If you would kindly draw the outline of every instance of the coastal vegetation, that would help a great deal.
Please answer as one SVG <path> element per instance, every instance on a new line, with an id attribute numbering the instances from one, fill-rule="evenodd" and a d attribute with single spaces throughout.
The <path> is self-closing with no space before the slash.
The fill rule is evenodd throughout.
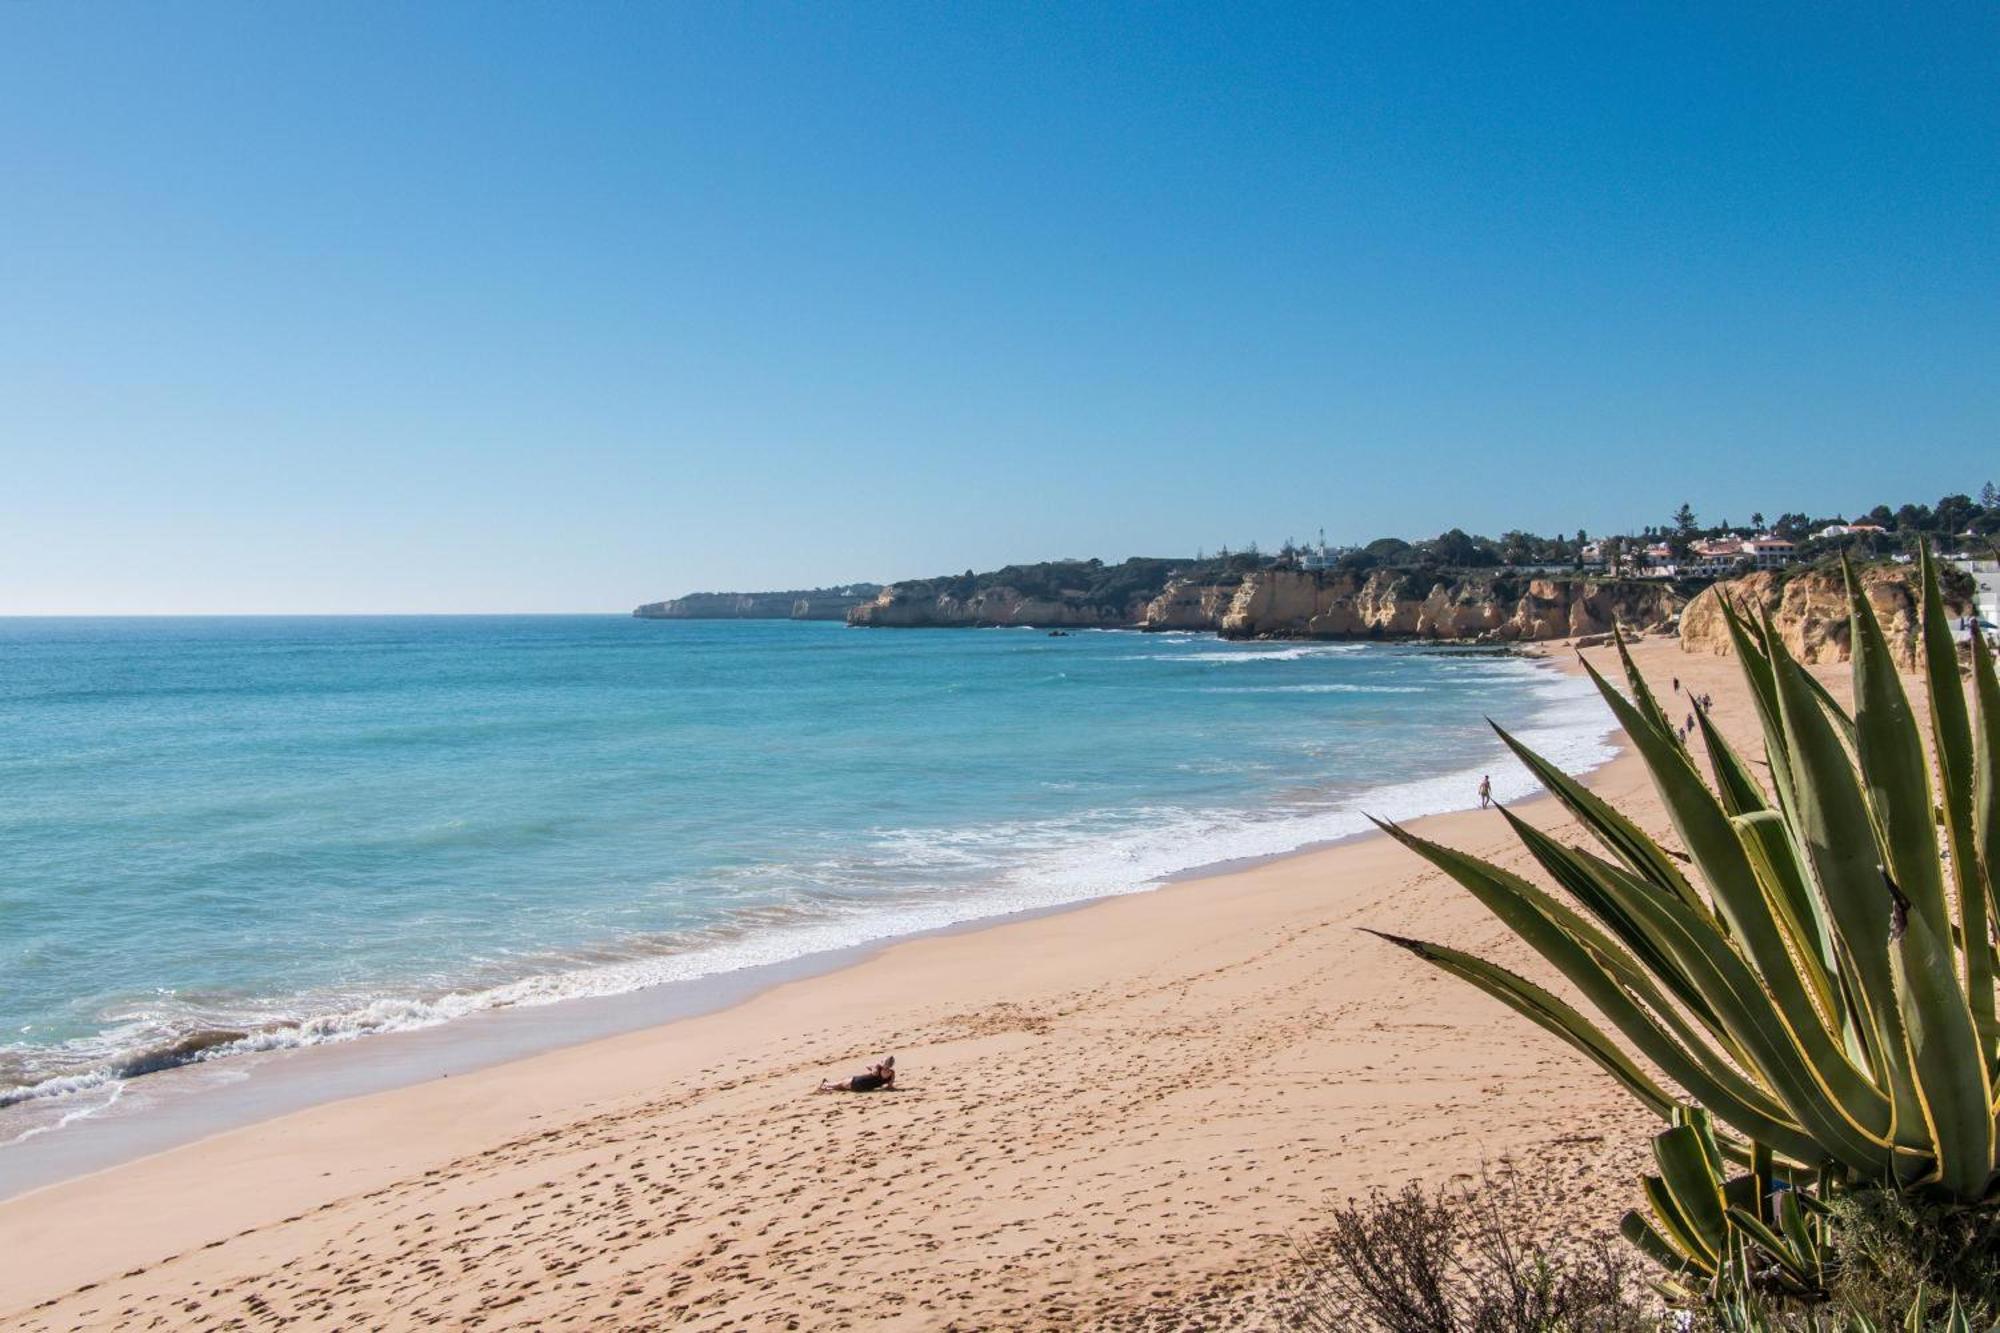
<path id="1" fill-rule="evenodd" d="M 1134 557 L 1112 565 L 1098 559 L 1070 559 L 1010 565 L 991 571 L 906 581 L 893 585 L 898 594 L 909 599 L 947 598 L 966 603 L 991 590 L 1007 589 L 1026 599 L 1071 603 L 1121 616 L 1134 601 L 1146 602 L 1159 595 L 1173 578 L 1188 579 L 1219 587 L 1232 587 L 1270 562 L 1252 551 L 1193 558 Z"/>
<path id="2" fill-rule="evenodd" d="M 1488 1174 L 1477 1187 L 1445 1187 L 1430 1192 L 1413 1183 L 1394 1193 L 1378 1193 L 1337 1206 L 1328 1225 L 1298 1245 L 1298 1259 L 1285 1283 L 1280 1308 L 1284 1325 L 1304 1333 L 1352 1333 L 1361 1326 L 1387 1333 L 1659 1333 L 1660 1317 L 1645 1301 L 1636 1271 L 1636 1255 L 1597 1238 L 1560 1252 L 1522 1238 L 1521 1227 L 1533 1211 L 1514 1177 Z"/>
<path id="3" fill-rule="evenodd" d="M 1660 1269 L 1659 1289 L 1691 1318 L 1719 1329 L 1991 1328 L 2000 1318 L 2000 1157 L 1994 1090 L 2000 1077 L 1993 922 L 2000 913 L 2000 681 L 1984 641 L 1971 636 L 1972 703 L 1935 564 L 1920 544 L 1922 710 L 1912 706 L 1872 604 L 1854 577 L 1847 578 L 1854 707 L 1845 711 L 1794 658 L 1768 618 L 1720 605 L 1761 726 L 1762 756 L 1740 752 L 1697 705 L 1694 715 L 1708 772 L 1619 642 L 1628 693 L 1585 666 L 1651 775 L 1680 846 L 1666 846 L 1503 730 L 1501 738 L 1597 841 L 1597 850 L 1567 844 L 1503 809 L 1513 833 L 1562 894 L 1388 823 L 1391 835 L 1469 890 L 1597 1011 L 1595 1018 L 1527 977 L 1443 944 L 1386 934 L 1382 937 L 1493 996 L 1581 1051 L 1666 1124 L 1652 1143 L 1657 1172 L 1641 1181 L 1644 1206 L 1624 1215 L 1622 1234 Z"/>

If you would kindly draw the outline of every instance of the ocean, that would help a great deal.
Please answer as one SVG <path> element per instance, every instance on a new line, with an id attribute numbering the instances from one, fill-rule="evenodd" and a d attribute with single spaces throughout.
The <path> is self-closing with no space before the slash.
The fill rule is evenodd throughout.
<path id="1" fill-rule="evenodd" d="M 1609 717 L 1586 684 L 1516 655 L 1383 644 L 1227 643 L 1202 635 L 1010 630 L 854 631 L 838 624 L 547 617 L 0 619 L 0 1154 L 105 1110 L 147 1072 L 446 1024 L 472 1014 L 712 979 L 740 969 L 988 917 L 1140 890 L 1204 866 L 1280 853 L 1365 830 L 1364 811 L 1399 818 L 1474 804 L 1482 772 L 1504 800 L 1532 789 L 1483 721 L 1497 719 L 1574 772 L 1608 759 Z"/>

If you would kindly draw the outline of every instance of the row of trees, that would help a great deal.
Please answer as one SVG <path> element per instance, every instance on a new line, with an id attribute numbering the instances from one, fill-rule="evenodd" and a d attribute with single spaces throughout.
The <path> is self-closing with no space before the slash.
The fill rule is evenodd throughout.
<path id="1" fill-rule="evenodd" d="M 1638 533 L 1610 537 L 1603 543 L 1627 560 L 1646 546 L 1663 542 L 1676 557 L 1686 559 L 1696 541 L 1771 534 L 1799 544 L 1801 559 L 1811 560 L 1839 549 L 1857 549 L 1864 554 L 1880 556 L 1912 552 L 1920 538 L 1946 548 L 1964 541 L 1982 549 L 2000 539 L 2000 488 L 1988 481 L 1977 498 L 1964 494 L 1945 495 L 1935 505 L 1905 504 L 1893 509 L 1884 503 L 1852 517 L 1842 514 L 1815 516 L 1803 511 L 1781 513 L 1768 522 L 1763 512 L 1752 512 L 1746 525 L 1727 520 L 1704 525 L 1690 504 L 1683 504 L 1662 524 L 1648 525 Z M 1389 536 L 1340 552 L 1335 567 L 1353 572 L 1377 567 L 1559 567 L 1582 565 L 1592 536 L 1582 528 L 1572 536 L 1545 536 L 1515 529 L 1492 538 L 1453 528 L 1432 539 L 1412 542 Z M 1830 527 L 1866 524 L 1885 530 L 1879 534 L 1858 534 L 1822 539 L 1815 535 Z M 1304 561 L 1314 553 L 1290 539 L 1278 551 L 1279 560 Z M 1255 543 L 1234 555 L 1260 556 Z M 1222 557 L 1233 555 L 1225 546 Z"/>

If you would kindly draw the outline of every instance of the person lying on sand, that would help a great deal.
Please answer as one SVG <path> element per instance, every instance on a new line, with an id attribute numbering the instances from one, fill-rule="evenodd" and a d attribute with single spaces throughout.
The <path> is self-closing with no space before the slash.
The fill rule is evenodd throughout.
<path id="1" fill-rule="evenodd" d="M 866 1092 L 893 1089 L 895 1075 L 895 1058 L 892 1054 L 866 1072 L 838 1082 L 823 1081 L 815 1091 L 819 1093 L 834 1092 Z"/>

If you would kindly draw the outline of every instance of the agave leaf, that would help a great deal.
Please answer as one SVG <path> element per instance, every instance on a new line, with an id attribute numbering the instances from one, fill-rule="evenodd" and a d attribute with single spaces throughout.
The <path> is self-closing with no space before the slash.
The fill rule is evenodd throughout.
<path id="1" fill-rule="evenodd" d="M 1779 1229 L 1786 1237 L 1793 1252 L 1811 1265 L 1809 1276 L 1815 1286 L 1823 1284 L 1825 1275 L 1823 1247 L 1816 1239 L 1800 1201 L 1802 1197 L 1797 1190 L 1786 1190 L 1779 1195 L 1774 1207 Z"/>
<path id="2" fill-rule="evenodd" d="M 1700 1105 L 1682 1105 L 1675 1110 L 1675 1122 L 1687 1126 L 1695 1132 L 1697 1145 L 1701 1149 L 1716 1187 L 1726 1192 L 1726 1165 L 1717 1139 L 1713 1113 Z"/>
<path id="3" fill-rule="evenodd" d="M 1850 606 L 1852 661 L 1860 764 L 1869 807 L 1892 873 L 1938 939 L 1949 938 L 1949 920 L 1936 838 L 1929 772 L 1918 727 L 1871 603 L 1843 561 Z"/>
<path id="4" fill-rule="evenodd" d="M 1752 1211 L 1761 1218 L 1768 1217 L 1770 1196 L 1772 1192 L 1773 1161 L 1770 1146 L 1756 1142 L 1752 1147 L 1751 1172 L 1748 1180 L 1751 1197 L 1750 1201 Z"/>
<path id="5" fill-rule="evenodd" d="M 1715 1163 L 1709 1157 L 1695 1127 L 1680 1123 L 1654 1136 L 1654 1153 L 1664 1187 L 1672 1199 L 1681 1222 L 1695 1237 L 1708 1257 L 1720 1257 L 1727 1243 L 1728 1225 L 1721 1179 Z"/>
<path id="6" fill-rule="evenodd" d="M 1849 752 L 1855 751 L 1858 745 L 1858 725 L 1856 719 L 1843 708 L 1823 683 L 1809 673 L 1804 673 L 1803 683 L 1833 723 Z"/>
<path id="7" fill-rule="evenodd" d="M 1614 625 L 1613 641 L 1634 699 L 1642 714 L 1664 735 L 1674 729 L 1667 715 L 1634 663 L 1622 632 Z"/>
<path id="8" fill-rule="evenodd" d="M 1749 966 L 1716 930 L 1670 896 L 1646 892 L 1628 880 L 1623 895 L 1626 906 L 1653 932 L 1708 1000 L 1746 1058 L 1747 1066 L 1784 1108 L 1783 1120 L 1808 1132 L 1822 1154 L 1833 1153 L 1860 1168 L 1879 1174 L 1891 1166 L 1887 1142 L 1873 1129 L 1890 1124 L 1889 1106 L 1879 1093 L 1858 1076 L 1844 1077 L 1837 1093 L 1806 1063 L 1792 1034 Z M 1689 1091 L 1749 1138 L 1765 1140 L 1800 1163 L 1816 1159 L 1798 1156 L 1796 1147 L 1772 1136 L 1769 1126 L 1750 1125 L 1685 1081 Z"/>
<path id="9" fill-rule="evenodd" d="M 1766 1090 L 1749 1082 L 1695 1034 L 1654 986 L 1636 973 L 1634 965 L 1614 952 L 1606 954 L 1566 934 L 1553 919 L 1536 920 L 1536 913 L 1545 908 L 1563 909 L 1529 885 L 1501 871 L 1492 883 L 1479 883 L 1481 873 L 1496 869 L 1471 859 L 1452 872 L 1573 983 L 1647 1059 L 1745 1135 L 1769 1142 L 1793 1162 L 1812 1161 L 1823 1149 Z M 1399 830 L 1391 830 L 1422 853 L 1421 841 Z M 1656 892 L 1633 876 L 1628 879 L 1640 892 Z M 1664 1115 L 1666 1110 L 1642 1097 L 1649 1107 Z M 1430 845 L 1430 851 L 1449 856 L 1449 850 Z M 1674 1029 L 1672 1037 L 1659 1026 L 1662 1020 Z M 1742 1150 L 1732 1147 L 1730 1155 L 1742 1157 Z"/>
<path id="10" fill-rule="evenodd" d="M 1641 986 L 1655 980 L 1693 1014 L 1736 1060 L 1742 1057 L 1706 999 L 1655 936 L 1623 905 L 1621 895 L 1607 881 L 1615 875 L 1626 875 L 1635 892 L 1659 892 L 1650 883 L 1580 849 L 1563 844 L 1505 808 L 1501 814 L 1521 841 L 1562 888 L 1584 905 L 1638 961 L 1640 967 L 1633 969 Z M 1573 928 L 1569 931 L 1587 945 L 1594 942 Z M 1607 943 L 1595 946 L 1601 952 L 1616 954 Z M 1646 997 L 1656 1007 L 1664 1002 Z M 1663 1013 L 1672 1014 L 1671 1005 Z"/>
<path id="11" fill-rule="evenodd" d="M 1832 1008 L 1818 1009 L 1735 828 L 1685 756 L 1594 670 L 1592 678 L 1646 763 L 1675 828 L 1702 873 L 1719 913 L 1758 974 L 1747 982 L 1725 969 L 1754 1023 L 1770 1035 L 1758 1063 L 1802 1123 L 1811 1126 L 1821 1115 L 1845 1119 L 1857 1133 L 1884 1144 L 1892 1124 L 1889 1104 L 1863 1071 L 1857 1068 L 1826 1024 Z M 1773 1033 L 1758 1001 L 1766 999 L 1783 1033 Z M 1749 1049 L 1753 1039 L 1739 1031 L 1737 1037 Z"/>
<path id="12" fill-rule="evenodd" d="M 1370 930 L 1371 934 L 1404 949 L 1484 991 L 1582 1052 L 1605 1070 L 1643 1104 L 1664 1118 L 1670 1116 L 1676 1102 L 1626 1055 L 1624 1050 L 1578 1011 L 1542 987 L 1502 967 L 1443 945 Z"/>
<path id="13" fill-rule="evenodd" d="M 1755 1216 L 1740 1208 L 1732 1207 L 1726 1212 L 1729 1223 L 1756 1244 L 1761 1251 L 1778 1264 L 1795 1283 L 1802 1287 L 1817 1286 L 1817 1278 L 1788 1241 Z"/>
<path id="14" fill-rule="evenodd" d="M 1684 1274 L 1695 1268 L 1691 1256 L 1671 1243 L 1647 1217 L 1635 1211 L 1628 1211 L 1621 1220 L 1620 1233 L 1626 1240 L 1661 1267 L 1677 1275 Z"/>
<path id="15" fill-rule="evenodd" d="M 1988 939 L 1992 938 L 1995 920 L 2000 920 L 2000 676 L 1983 633 L 1972 634 L 1973 686 L 1977 706 L 1973 750 L 1973 789 L 1971 819 L 1973 847 L 1972 864 L 1977 868 L 1979 881 L 1986 894 Z M 1995 1050 L 1994 989 L 1990 981 L 1984 990 L 1968 988 L 1976 1019 L 1981 1024 L 1989 1054 Z M 1969 936 L 1963 945 L 1969 952 L 1977 946 Z M 1989 978 L 1996 969 L 1989 953 Z"/>
<path id="16" fill-rule="evenodd" d="M 1996 1168 L 1996 1147 L 1992 1081 L 1971 1010 L 1958 986 L 1948 946 L 1891 880 L 1888 886 L 1893 897 L 1891 959 L 1901 1007 L 1905 1043 L 1936 1160 L 1935 1179 L 1959 1199 L 1983 1198 Z"/>
<path id="17" fill-rule="evenodd" d="M 1809 1162 L 1825 1152 L 1818 1139 L 1803 1131 L 1784 1101 L 1745 1081 L 1704 1046 L 1685 1045 L 1662 1029 L 1649 1010 L 1635 1002 L 1617 975 L 1632 965 L 1605 961 L 1557 924 L 1560 905 L 1518 876 L 1385 823 L 1384 829 L 1460 882 L 1529 945 L 1560 971 L 1649 1061 L 1747 1137 L 1766 1142 L 1795 1162 Z M 1633 891 L 1669 904 L 1685 918 L 1692 910 L 1632 876 Z M 1853 1148 L 1867 1162 L 1871 1144 L 1863 1138 Z M 1648 997 L 1648 1005 L 1665 1012 L 1664 1001 Z M 1748 1020 L 1736 1020 L 1735 1027 L 1754 1027 Z"/>
<path id="18" fill-rule="evenodd" d="M 1824 909 L 1809 883 L 1797 849 L 1780 813 L 1764 810 L 1741 815 L 1731 821 L 1793 956 L 1822 1014 L 1844 1032 L 1850 1031 L 1844 998 L 1835 980 L 1839 973 L 1839 962 Z M 1849 1051 L 1857 1066 L 1863 1059 L 1858 1045 Z"/>
<path id="19" fill-rule="evenodd" d="M 1494 731 L 1541 782 L 1608 850 L 1635 873 L 1704 911 L 1708 910 L 1668 854 L 1641 829 L 1594 794 L 1496 725 Z"/>
<path id="20" fill-rule="evenodd" d="M 1879 862 L 1864 795 L 1830 720 L 1804 682 L 1810 678 L 1779 646 L 1772 659 L 1787 743 L 1796 780 L 1796 833 L 1848 964 L 1842 975 L 1851 982 L 1848 1002 L 1862 1016 L 1879 1083 L 1888 1089 L 1894 1110 L 1890 1134 L 1897 1144 L 1923 1150 L 1930 1148 L 1902 1035 L 1896 985 L 1889 964 L 1889 920 L 1881 908 Z"/>
<path id="21" fill-rule="evenodd" d="M 1600 916 L 1623 918 L 1646 949 L 1633 948 L 1652 976 L 1641 973 L 1628 959 L 1595 958 L 1599 966 L 1613 974 L 1653 1016 L 1671 1027 L 1687 1058 L 1699 1064 L 1702 1076 L 1732 1093 L 1732 1103 L 1716 1102 L 1713 1092 L 1702 1094 L 1674 1067 L 1662 1066 L 1699 1098 L 1754 1141 L 1771 1141 L 1774 1121 L 1796 1134 L 1796 1116 L 1764 1086 L 1744 1079 L 1736 1067 L 1759 1070 L 1763 1067 L 1709 1000 L 1711 992 L 1730 999 L 1732 1015 L 1743 1003 L 1743 993 L 1757 990 L 1739 963 L 1721 971 L 1708 955 L 1695 951 L 1684 967 L 1672 937 L 1677 929 L 1702 929 L 1683 906 L 1624 869 L 1563 844 L 1511 814 L 1509 819 L 1524 845 L 1559 884 L 1586 903 L 1601 903 Z M 1708 1030 L 1707 1038 L 1691 1029 L 1651 982 L 1654 977 L 1677 996 L 1696 996 L 1687 1006 Z M 1737 1104 L 1767 1118 L 1761 1125 L 1741 1119 Z M 1798 1161 L 1795 1150 L 1801 1145 L 1792 1142 L 1784 1151 Z M 1649 900 L 1651 907 L 1628 906 L 1635 899 Z M 1760 997 L 1747 1003 L 1761 1009 L 1769 1003 Z M 1709 1047 L 1710 1038 L 1722 1048 L 1721 1055 Z M 1607 1008 L 1622 1032 L 1626 1026 Z M 1679 917 L 1680 926 L 1665 924 Z"/>
<path id="22" fill-rule="evenodd" d="M 1642 1188 L 1658 1230 L 1672 1249 L 1679 1252 L 1688 1266 L 1705 1276 L 1712 1275 L 1722 1263 L 1722 1254 L 1708 1245 L 1700 1231 L 1682 1210 L 1681 1205 L 1661 1177 L 1648 1175 L 1642 1179 Z"/>
<path id="23" fill-rule="evenodd" d="M 1962 935 L 1968 941 L 1985 939 L 1988 916 L 1985 887 L 1981 880 L 1974 828 L 1975 746 L 1964 690 L 1960 683 L 1956 644 L 1942 597 L 1938 573 L 1928 542 L 1920 545 L 1922 621 L 1926 689 L 1941 804 L 1960 902 Z M 1993 981 L 1990 966 L 1980 970 L 1988 992 Z M 1975 632 L 1976 650 L 1984 647 L 1983 636 Z M 1973 985 L 1968 974 L 1968 991 L 1977 996 L 1979 988 Z M 1976 952 L 1968 947 L 1968 959 Z"/>
<path id="24" fill-rule="evenodd" d="M 1777 713 L 1775 686 L 1771 673 L 1768 650 L 1761 637 L 1761 626 L 1754 617 L 1747 620 L 1732 601 L 1725 597 L 1720 599 L 1720 606 L 1730 639 L 1760 712 L 1775 720 Z"/>
<path id="25" fill-rule="evenodd" d="M 1535 914 L 1536 888 L 1505 871 L 1397 830 L 1404 843 L 1456 877 L 1570 980 L 1671 1077 L 1748 1138 L 1768 1142 L 1797 1162 L 1814 1160 L 1810 1152 L 1839 1151 L 1858 1166 L 1879 1171 L 1889 1168 L 1885 1142 L 1856 1123 L 1803 1060 L 1784 1023 L 1752 972 L 1708 920 L 1683 903 L 1609 863 L 1600 863 L 1600 882 L 1670 955 L 1728 1033 L 1731 1051 L 1765 1083 L 1747 1087 L 1701 1047 L 1663 1041 L 1664 1035 L 1646 1015 L 1629 1012 L 1629 996 L 1612 985 L 1603 964 L 1578 956 L 1574 940 Z M 1842 1088 L 1861 1114 L 1886 1126 L 1889 1106 L 1863 1081 Z M 1525 840 L 1553 874 L 1565 849 L 1543 836 Z"/>
<path id="26" fill-rule="evenodd" d="M 1706 752 L 1710 757 L 1717 792 L 1727 813 L 1733 817 L 1768 810 L 1770 804 L 1750 767 L 1714 726 L 1705 710 L 1697 708 L 1695 714 Z"/>

